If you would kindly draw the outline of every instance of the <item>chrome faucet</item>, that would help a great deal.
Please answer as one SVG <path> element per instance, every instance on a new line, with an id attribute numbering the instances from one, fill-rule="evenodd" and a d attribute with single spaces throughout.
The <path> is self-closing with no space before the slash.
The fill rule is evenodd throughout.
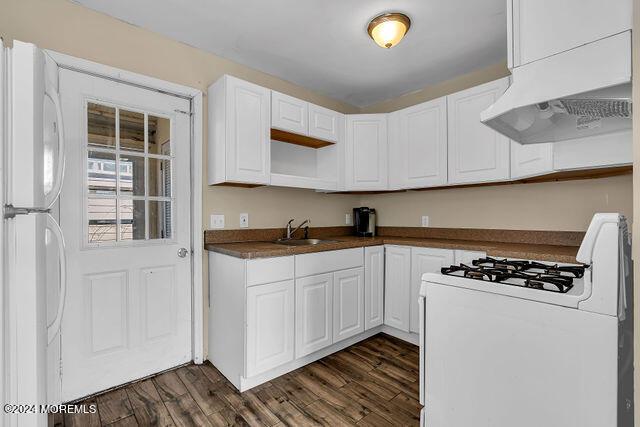
<path id="1" fill-rule="evenodd" d="M 286 235 L 285 240 L 290 240 L 296 231 L 297 231 L 306 224 L 310 224 L 310 219 L 308 219 L 302 222 L 299 226 L 292 230 L 292 224 L 294 220 L 295 219 L 291 219 L 287 224 L 286 229 Z"/>

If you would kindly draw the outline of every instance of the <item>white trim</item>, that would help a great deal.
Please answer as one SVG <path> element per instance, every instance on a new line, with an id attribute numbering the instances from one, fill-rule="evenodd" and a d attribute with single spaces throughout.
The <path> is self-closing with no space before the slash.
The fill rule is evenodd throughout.
<path id="1" fill-rule="evenodd" d="M 391 336 L 414 345 L 419 345 L 420 338 L 419 334 L 408 332 L 403 331 L 387 325 L 382 325 L 380 332 Z"/>
<path id="2" fill-rule="evenodd" d="M 192 270 L 192 358 L 195 363 L 202 363 L 204 359 L 204 316 L 203 273 L 202 190 L 203 112 L 203 94 L 201 90 L 105 65 L 49 50 L 44 50 L 60 67 L 149 89 L 158 91 L 191 100 L 192 117 L 191 124 L 192 141 L 191 152 L 191 184 Z"/>
<path id="3" fill-rule="evenodd" d="M 148 76 L 124 70 L 87 60 L 49 50 L 44 50 L 61 68 L 65 68 L 112 79 L 117 80 L 131 84 L 157 90 L 186 98 L 194 98 L 202 94 L 201 90 Z"/>
<path id="4" fill-rule="evenodd" d="M 204 324 L 203 259 L 202 190 L 203 178 L 202 172 L 203 146 L 203 93 L 199 90 L 192 99 L 192 148 L 191 152 L 192 158 L 191 166 L 192 178 L 192 216 L 191 220 L 192 232 L 192 260 L 193 282 L 192 295 L 193 299 L 192 316 L 193 323 L 192 332 L 192 351 L 194 363 L 200 364 L 204 362 Z"/>

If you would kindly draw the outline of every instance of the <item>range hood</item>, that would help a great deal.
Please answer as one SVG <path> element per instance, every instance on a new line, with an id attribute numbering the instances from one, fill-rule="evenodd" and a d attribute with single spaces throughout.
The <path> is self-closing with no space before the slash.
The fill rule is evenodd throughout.
<path id="1" fill-rule="evenodd" d="M 490 107 L 481 113 L 481 121 L 495 130 L 522 144 L 553 142 L 630 130 L 632 126 L 631 81 L 631 32 L 627 31 L 577 48 L 517 67 L 512 70 L 512 83 L 508 90 Z"/>

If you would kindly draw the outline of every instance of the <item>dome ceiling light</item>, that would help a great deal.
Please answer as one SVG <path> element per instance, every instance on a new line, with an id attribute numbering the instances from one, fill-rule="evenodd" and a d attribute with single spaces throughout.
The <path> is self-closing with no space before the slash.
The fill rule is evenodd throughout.
<path id="1" fill-rule="evenodd" d="M 381 47 L 389 49 L 400 42 L 409 30 L 411 22 L 408 16 L 404 14 L 396 12 L 391 13 L 385 13 L 376 17 L 369 23 L 367 31 L 372 39 Z"/>

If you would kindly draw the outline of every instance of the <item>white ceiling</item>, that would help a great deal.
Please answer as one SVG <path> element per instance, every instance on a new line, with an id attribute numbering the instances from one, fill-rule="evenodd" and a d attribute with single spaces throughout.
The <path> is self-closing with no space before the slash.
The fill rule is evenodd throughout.
<path id="1" fill-rule="evenodd" d="M 82 5 L 207 51 L 271 74 L 344 102 L 361 107 L 398 96 L 504 60 L 506 56 L 506 21 L 504 0 L 162 0 L 74 0 Z M 390 10 L 404 12 L 411 17 L 412 27 L 403 41 L 391 50 L 380 49 L 367 35 L 366 27 L 371 18 Z"/>

